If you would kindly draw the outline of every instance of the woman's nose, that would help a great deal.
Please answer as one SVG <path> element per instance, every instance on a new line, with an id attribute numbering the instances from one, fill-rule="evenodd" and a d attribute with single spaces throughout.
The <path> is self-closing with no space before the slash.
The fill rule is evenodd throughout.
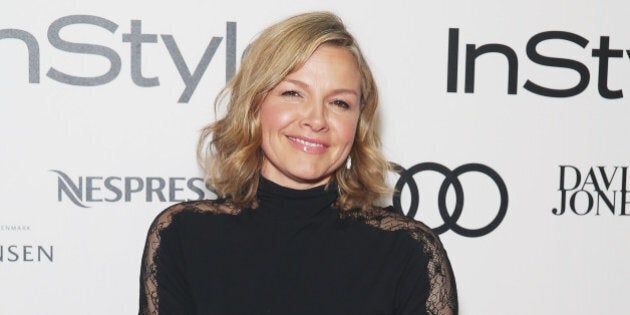
<path id="1" fill-rule="evenodd" d="M 322 102 L 311 102 L 305 107 L 307 107 L 302 120 L 302 125 L 311 129 L 316 132 L 320 132 L 324 131 L 328 129 L 328 123 L 326 117 L 325 108 L 325 104 Z"/>

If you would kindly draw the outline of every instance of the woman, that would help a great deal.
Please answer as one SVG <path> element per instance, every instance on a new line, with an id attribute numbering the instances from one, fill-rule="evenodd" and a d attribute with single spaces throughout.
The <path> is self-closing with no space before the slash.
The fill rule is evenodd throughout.
<path id="1" fill-rule="evenodd" d="M 455 283 L 447 256 L 437 236 L 425 225 L 373 205 L 390 189 L 384 184 L 388 165 L 380 152 L 379 139 L 373 124 L 379 96 L 373 78 L 356 42 L 336 16 L 324 11 L 291 17 L 264 30 L 248 49 L 239 71 L 224 90 L 223 97 L 229 98 L 226 116 L 203 129 L 199 147 L 200 161 L 220 199 L 182 203 L 168 208 L 157 217 L 150 228 L 144 253 L 141 279 L 140 314 L 457 314 L 457 300 Z"/>

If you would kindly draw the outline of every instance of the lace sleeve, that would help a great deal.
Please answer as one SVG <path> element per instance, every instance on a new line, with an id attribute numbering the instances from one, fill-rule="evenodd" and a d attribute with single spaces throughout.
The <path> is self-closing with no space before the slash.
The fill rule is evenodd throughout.
<path id="1" fill-rule="evenodd" d="M 178 248 L 177 233 L 172 225 L 175 215 L 181 212 L 186 207 L 182 204 L 178 204 L 167 209 L 157 216 L 149 228 L 142 260 L 140 282 L 140 300 L 139 315 L 175 314 L 190 314 L 191 312 L 185 309 L 191 304 L 186 294 L 185 283 L 180 263 L 176 260 Z M 168 305 L 169 310 L 165 311 Z"/>
<path id="2" fill-rule="evenodd" d="M 402 276 L 400 290 L 397 294 L 399 302 L 397 314 L 409 315 L 414 314 L 447 315 L 458 315 L 458 306 L 457 293 L 454 275 L 447 255 L 439 238 L 431 229 L 422 223 L 393 212 L 380 209 L 375 209 L 368 211 L 350 211 L 345 215 L 364 222 L 380 229 L 390 231 L 405 231 L 418 246 L 419 251 L 413 253 L 421 255 L 412 255 Z"/>
<path id="3" fill-rule="evenodd" d="M 142 263 L 140 279 L 140 298 L 139 315 L 147 315 L 194 314 L 195 303 L 192 297 L 186 275 L 186 268 L 183 257 L 183 246 L 179 233 L 186 228 L 179 223 L 180 214 L 188 212 L 236 215 L 241 211 L 225 200 L 218 200 L 214 201 L 206 200 L 181 203 L 168 208 L 158 215 L 149 228 L 142 259 Z"/>
<path id="4" fill-rule="evenodd" d="M 427 260 L 426 271 L 428 275 L 429 290 L 425 306 L 428 314 L 435 315 L 456 315 L 458 312 L 458 307 L 456 287 L 453 272 L 449 260 L 441 242 L 438 237 L 432 230 L 422 223 L 414 221 L 410 221 L 402 223 L 403 227 L 412 237 L 412 238 L 420 243 Z M 417 314 L 414 312 L 407 312 L 403 311 L 402 314 Z M 413 308 L 413 304 L 406 307 Z"/>

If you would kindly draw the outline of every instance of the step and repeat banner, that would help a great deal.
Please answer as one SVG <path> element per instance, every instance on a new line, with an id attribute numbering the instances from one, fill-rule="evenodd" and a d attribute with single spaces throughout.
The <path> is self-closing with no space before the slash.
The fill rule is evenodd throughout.
<path id="1" fill-rule="evenodd" d="M 461 314 L 620 314 L 630 312 L 630 196 L 628 127 L 630 123 L 630 4 L 625 1 L 449 1 L 434 2 L 382 1 L 191 1 L 4 1 L 0 13 L 0 195 L 4 205 L 0 213 L 0 314 L 136 314 L 140 263 L 147 227 L 158 212 L 176 202 L 215 197 L 206 190 L 194 157 L 199 128 L 214 120 L 213 98 L 238 68 L 243 51 L 261 29 L 281 19 L 304 11 L 327 10 L 339 14 L 359 41 L 381 89 L 380 125 L 385 155 L 396 167 L 389 180 L 402 194 L 386 201 L 404 213 L 428 224 L 440 233 L 454 267 L 459 291 Z"/>

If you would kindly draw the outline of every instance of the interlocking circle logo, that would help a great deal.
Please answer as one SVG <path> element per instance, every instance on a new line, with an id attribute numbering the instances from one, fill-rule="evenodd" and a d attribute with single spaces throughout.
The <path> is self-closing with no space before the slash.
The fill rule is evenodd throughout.
<path id="1" fill-rule="evenodd" d="M 444 223 L 432 229 L 438 234 L 443 233 L 450 229 L 456 233 L 468 237 L 477 237 L 485 235 L 497 228 L 504 218 L 507 212 L 508 202 L 508 194 L 506 186 L 504 182 L 497 172 L 485 165 L 474 163 L 466 164 L 451 170 L 441 164 L 430 162 L 420 163 L 408 169 L 406 169 L 396 163 L 390 162 L 394 170 L 400 177 L 395 185 L 395 192 L 393 198 L 393 205 L 396 211 L 404 214 L 401 205 L 401 193 L 404 186 L 408 185 L 411 196 L 411 200 L 409 208 L 406 212 L 407 217 L 414 218 L 418 210 L 420 199 L 420 195 L 417 184 L 413 177 L 416 174 L 427 171 L 431 171 L 439 173 L 445 176 L 438 193 L 438 205 L 439 213 Z M 484 227 L 474 229 L 463 227 L 457 223 L 462 213 L 464 206 L 464 195 L 463 188 L 459 180 L 459 176 L 469 172 L 476 172 L 481 173 L 489 177 L 496 185 L 500 194 L 500 205 L 496 217 Z M 449 212 L 446 205 L 446 199 L 447 193 L 450 187 L 454 188 L 455 196 L 455 206 L 451 214 Z"/>

